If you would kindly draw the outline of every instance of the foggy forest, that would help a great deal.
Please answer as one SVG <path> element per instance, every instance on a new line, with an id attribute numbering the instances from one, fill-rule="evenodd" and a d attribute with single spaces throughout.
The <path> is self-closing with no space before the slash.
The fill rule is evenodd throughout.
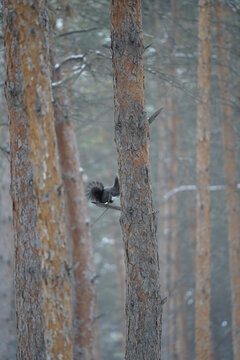
<path id="1" fill-rule="evenodd" d="M 1 0 L 0 58 L 1 91 L 0 149 L 0 360 L 240 360 L 240 144 L 239 140 L 240 128 L 240 4 L 239 0 L 97 0 Z"/>

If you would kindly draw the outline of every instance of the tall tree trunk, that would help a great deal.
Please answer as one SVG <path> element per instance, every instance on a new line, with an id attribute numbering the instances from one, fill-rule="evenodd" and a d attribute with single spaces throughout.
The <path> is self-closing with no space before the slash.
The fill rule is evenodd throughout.
<path id="1" fill-rule="evenodd" d="M 222 140 L 223 150 L 224 168 L 226 183 L 226 193 L 228 220 L 229 256 L 232 304 L 232 334 L 234 359 L 240 359 L 240 227 L 239 204 L 239 199 L 237 187 L 237 170 L 235 152 L 234 123 L 232 114 L 230 84 L 229 59 L 229 46 L 231 43 L 231 38 L 225 25 L 228 13 L 227 9 L 224 5 L 224 1 L 220 1 L 216 2 L 215 10 L 215 14 L 217 22 L 217 44 L 218 66 L 219 89 L 221 101 L 222 121 Z"/>
<path id="2" fill-rule="evenodd" d="M 13 216 L 15 235 L 15 270 L 17 325 L 17 359 L 62 359 L 67 360 L 72 358 L 71 325 L 71 295 L 70 278 L 68 272 L 69 265 L 64 218 L 64 199 L 60 192 L 61 180 L 57 152 L 53 112 L 51 101 L 51 81 L 48 48 L 48 25 L 45 1 L 32 2 L 28 1 L 3 0 L 4 40 L 5 44 L 7 68 L 6 95 L 10 117 L 11 165 L 13 212 Z"/>
<path id="3" fill-rule="evenodd" d="M 73 303 L 73 351 L 74 359 L 89 360 L 95 359 L 96 355 L 96 333 L 97 329 L 96 318 L 96 299 L 95 272 L 90 225 L 84 187 L 76 135 L 73 123 L 70 117 L 69 91 L 65 86 L 54 87 L 54 106 L 55 124 L 65 195 L 65 213 L 67 221 L 68 233 L 71 244 L 73 267 L 73 291 L 72 297 Z M 53 36 L 52 43 L 51 58 L 53 69 L 53 82 L 61 81 L 61 67 L 55 67 L 55 46 Z M 63 8 L 63 32 L 67 32 L 67 5 Z M 65 39 L 65 46 L 67 49 L 67 40 Z"/>
<path id="4" fill-rule="evenodd" d="M 167 165 L 165 160 L 168 155 L 167 132 L 166 124 L 168 123 L 164 117 L 163 121 L 158 122 L 159 145 L 158 174 L 158 187 L 159 199 L 158 206 L 161 212 L 159 223 L 159 233 L 160 231 L 159 239 L 160 259 L 160 265 L 161 287 L 162 297 L 165 298 L 169 296 L 168 290 L 168 273 L 167 269 L 168 265 L 168 251 L 167 253 L 168 246 L 167 242 L 169 235 L 170 222 L 169 213 L 169 202 L 164 200 L 164 193 L 167 192 L 167 189 L 171 190 L 168 183 L 167 178 Z M 168 317 L 167 304 L 163 305 L 162 338 L 162 358 L 167 360 L 168 353 L 167 348 L 169 339 L 167 330 L 168 328 Z M 162 106 L 167 109 L 167 105 L 160 102 L 161 92 L 159 88 L 159 94 L 158 109 Z"/>
<path id="5" fill-rule="evenodd" d="M 179 247 L 177 240 L 178 236 L 177 225 L 177 200 L 176 196 L 173 196 L 168 200 L 169 204 L 169 227 L 167 251 L 168 255 L 168 290 L 169 296 L 167 304 L 168 318 L 168 356 L 171 360 L 177 358 L 177 315 L 177 284 L 178 280 L 177 263 L 177 256 L 180 256 Z M 168 102 L 167 100 L 169 119 L 168 118 L 169 125 L 168 133 L 170 140 L 170 147 L 169 156 L 172 160 L 169 162 L 168 185 L 171 191 L 177 185 L 176 181 L 177 177 L 178 165 L 177 161 L 178 145 L 179 141 L 178 136 L 179 128 L 179 121 L 177 111 L 177 100 L 174 93 L 175 93 L 174 89 L 171 89 L 168 95 Z M 175 71 L 174 66 L 170 68 L 172 75 Z"/>
<path id="6" fill-rule="evenodd" d="M 162 358 L 168 360 L 170 359 L 169 349 L 171 341 L 170 335 L 171 318 L 169 300 L 171 294 L 171 290 L 169 285 L 170 281 L 170 268 L 171 258 L 168 252 L 169 250 L 169 244 L 171 224 L 170 213 L 170 202 L 167 200 L 164 201 L 164 194 L 172 190 L 169 173 L 170 169 L 169 162 L 164 160 L 170 156 L 170 145 L 168 140 L 169 130 L 169 121 L 168 117 L 158 123 L 159 139 L 159 168 L 160 200 L 159 209 L 162 209 L 160 228 L 161 233 L 162 233 L 159 246 L 160 252 L 160 256 L 161 282 L 163 298 L 167 297 L 168 301 L 163 307 L 163 320 L 162 327 L 163 325 L 162 344 Z M 165 98 L 165 102 L 164 109 L 168 109 L 168 99 Z"/>
<path id="7" fill-rule="evenodd" d="M 183 278 L 182 259 L 181 254 L 178 255 L 177 262 L 178 283 L 177 286 L 177 302 L 176 300 L 177 306 L 177 358 L 180 360 L 185 360 L 190 358 L 189 349 L 188 323 L 187 318 L 187 314 L 185 298 L 185 290 Z"/>
<path id="8" fill-rule="evenodd" d="M 161 273 L 160 271 L 161 293 L 163 298 L 168 297 L 168 270 L 167 272 L 168 262 L 167 249 L 169 229 L 170 228 L 169 221 L 169 202 L 164 200 L 164 193 L 171 190 L 168 181 L 168 163 L 164 160 L 168 157 L 169 151 L 169 147 L 168 136 L 166 111 L 164 111 L 162 121 L 157 121 L 158 140 L 159 138 L 158 151 L 158 208 L 162 210 L 158 217 L 158 225 L 159 229 L 158 234 L 159 241 L 158 245 L 161 250 L 159 256 L 160 265 Z M 168 320 L 167 303 L 163 307 L 162 330 L 162 338 L 161 355 L 163 359 L 168 359 L 168 353 L 167 349 L 168 343 Z M 165 95 L 167 88 L 166 84 L 158 82 L 157 87 L 157 108 L 167 108 L 167 98 Z M 160 16 L 159 18 L 160 5 L 159 0 L 155 0 L 154 23 L 156 39 L 160 38 Z M 161 55 L 161 50 L 160 41 L 156 41 L 156 48 L 157 54 Z M 159 64 L 160 62 L 160 55 L 159 57 Z"/>
<path id="9" fill-rule="evenodd" d="M 197 206 L 196 243 L 195 266 L 195 360 L 206 359 L 210 360 L 212 355 L 211 346 L 210 313 L 210 296 L 211 292 L 210 285 L 210 271 L 211 257 L 210 234 L 210 194 L 209 190 L 210 182 L 210 91 L 210 37 L 211 15 L 211 0 L 199 0 L 199 21 L 198 30 L 199 42 L 198 53 L 198 89 L 200 100 L 197 107 Z"/>
<path id="10" fill-rule="evenodd" d="M 170 360 L 178 358 L 178 350 L 177 346 L 179 342 L 178 333 L 177 319 L 179 315 L 177 307 L 177 298 L 179 289 L 177 289 L 178 278 L 177 265 L 178 260 L 177 257 L 181 256 L 181 251 L 179 251 L 177 211 L 177 197 L 175 195 L 169 199 L 169 229 L 167 250 L 168 256 L 168 270 L 169 274 L 168 281 L 169 296 L 167 304 L 168 318 L 168 357 Z M 173 86 L 169 88 L 167 103 L 168 115 L 168 124 L 169 152 L 170 162 L 169 160 L 168 175 L 168 185 L 171 191 L 177 186 L 178 166 L 179 140 L 179 128 L 178 105 L 177 101 L 176 90 Z M 174 39 L 174 43 L 169 44 L 170 56 L 170 60 L 169 73 L 174 77 L 176 70 L 176 62 L 175 55 L 178 38 L 176 24 L 178 13 L 177 5 L 175 0 L 171 0 L 171 4 L 172 22 L 170 32 L 170 39 Z"/>
<path id="11" fill-rule="evenodd" d="M 1 304 L 0 311 L 0 359 L 12 359 L 16 358 L 16 335 L 15 312 L 14 285 L 13 277 L 14 255 L 14 241 L 12 221 L 12 208 L 10 192 L 10 162 L 5 153 L 1 157 L 1 176 L 0 197 L 1 201 L 0 208 L 0 226 L 1 230 L 0 241 L 0 284 L 1 282 L 0 293 Z M 10 147 L 9 141 L 9 134 L 7 126 L 2 128 L 1 135 L 1 146 L 7 149 Z"/>
<path id="12" fill-rule="evenodd" d="M 54 103 L 55 123 L 62 173 L 66 202 L 66 212 L 68 227 L 68 231 L 70 236 L 73 260 L 74 278 L 73 301 L 73 341 L 74 359 L 91 360 L 95 359 L 95 343 L 94 339 L 95 331 L 96 309 L 96 291 L 94 279 L 95 275 L 95 271 L 92 248 L 92 243 L 86 198 L 85 197 L 83 180 L 78 152 L 77 141 L 73 125 L 69 118 L 69 112 L 68 95 L 66 89 L 62 88 L 54 90 Z M 60 79 L 55 77 L 54 82 Z"/>
<path id="13" fill-rule="evenodd" d="M 114 262 L 116 266 L 116 279 L 117 285 L 118 301 L 120 309 L 121 323 L 121 329 L 123 338 L 122 339 L 122 348 L 124 352 L 125 350 L 125 327 L 126 329 L 125 322 L 125 293 L 124 270 L 124 266 L 122 252 L 120 252 L 117 234 L 113 238 L 113 254 Z M 114 235 L 115 235 L 116 231 L 113 230 Z"/>
<path id="14" fill-rule="evenodd" d="M 120 221 L 125 249 L 127 290 L 126 299 L 127 331 L 125 360 L 139 360 L 143 359 L 154 360 L 160 359 L 161 337 L 161 316 L 162 310 L 160 294 L 159 266 L 155 219 L 152 201 L 152 193 L 150 183 L 149 148 L 149 127 L 144 110 L 144 81 L 142 57 L 143 51 L 141 8 L 140 0 L 112 0 L 111 10 L 112 32 L 112 51 L 114 75 L 115 132 L 121 190 L 121 202 L 122 212 Z"/>

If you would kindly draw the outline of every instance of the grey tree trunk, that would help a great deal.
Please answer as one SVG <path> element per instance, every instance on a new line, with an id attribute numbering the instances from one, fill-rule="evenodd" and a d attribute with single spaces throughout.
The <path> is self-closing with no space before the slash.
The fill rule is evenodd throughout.
<path id="1" fill-rule="evenodd" d="M 12 220 L 12 206 L 10 192 L 10 167 L 9 156 L 4 153 L 1 157 L 1 176 L 0 197 L 1 201 L 0 206 L 0 227 L 1 231 L 0 236 L 0 284 L 1 282 L 0 290 L 0 299 L 1 303 L 0 312 L 0 359 L 14 359 L 16 356 L 16 334 L 15 311 L 14 281 L 13 277 L 14 255 L 14 242 Z M 9 136 L 8 127 L 3 127 L 1 134 L 1 146 L 5 149 L 9 150 Z"/>

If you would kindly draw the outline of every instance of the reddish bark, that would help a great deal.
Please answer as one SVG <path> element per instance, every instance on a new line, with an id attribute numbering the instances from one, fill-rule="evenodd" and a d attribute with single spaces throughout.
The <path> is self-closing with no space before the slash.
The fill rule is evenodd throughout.
<path id="1" fill-rule="evenodd" d="M 95 275 L 90 227 L 90 223 L 88 215 L 87 202 L 85 196 L 82 174 L 78 152 L 77 141 L 73 125 L 70 120 L 68 111 L 69 107 L 67 90 L 61 87 L 54 91 L 55 100 L 54 104 L 55 124 L 61 165 L 65 196 L 67 224 L 68 224 L 68 232 L 71 240 L 71 244 L 73 261 L 73 276 L 74 280 L 73 285 L 73 341 L 74 359 L 91 360 L 95 358 L 95 339 L 96 297 L 96 291 L 94 279 Z M 59 69 L 55 74 L 55 81 L 59 81 Z"/>
<path id="2" fill-rule="evenodd" d="M 54 87 L 54 105 L 55 125 L 61 166 L 65 197 L 65 214 L 67 221 L 68 233 L 70 241 L 70 246 L 72 254 L 73 270 L 73 289 L 72 293 L 73 317 L 73 349 L 74 359 L 89 360 L 95 359 L 98 351 L 98 357 L 100 360 L 100 350 L 98 342 L 96 318 L 96 299 L 95 272 L 90 225 L 84 187 L 82 172 L 75 129 L 70 117 L 69 91 L 64 85 Z M 51 52 L 51 59 L 53 70 L 53 81 L 58 82 L 62 80 L 62 67 L 55 66 L 55 45 L 53 42 Z M 63 8 L 63 31 L 67 32 L 67 24 L 66 19 L 68 15 L 68 7 Z"/>
<path id="3" fill-rule="evenodd" d="M 17 359 L 72 359 L 71 324 L 71 287 L 68 273 L 69 261 L 67 248 L 64 218 L 64 200 L 59 191 L 61 180 L 58 161 L 51 94 L 51 83 L 48 48 L 48 27 L 46 10 L 44 1 L 32 2 L 27 1 L 3 0 L 4 37 L 7 69 L 6 96 L 10 118 L 11 158 L 11 165 L 13 216 L 15 235 L 15 262 L 17 329 L 18 346 L 17 351 Z"/>
<path id="4" fill-rule="evenodd" d="M 196 242 L 195 263 L 195 360 L 201 360 L 206 359 L 210 360 L 212 355 L 211 342 L 210 319 L 210 297 L 211 293 L 210 284 L 210 270 L 211 258 L 210 235 L 210 194 L 209 190 L 210 182 L 210 107 L 210 37 L 211 15 L 211 0 L 199 0 L 199 20 L 198 33 L 199 37 L 198 74 L 198 89 L 200 100 L 197 107 L 197 206 Z"/>
<path id="5" fill-rule="evenodd" d="M 121 224 L 125 253 L 127 290 L 126 299 L 127 331 L 125 360 L 139 360 L 143 359 L 156 360 L 160 359 L 161 337 L 161 314 L 162 310 L 160 292 L 159 266 L 155 219 L 152 201 L 152 193 L 150 184 L 149 148 L 149 127 L 144 110 L 144 79 L 142 58 L 143 50 L 141 10 L 140 0 L 113 0 L 111 7 L 112 35 L 112 52 L 114 75 L 115 132 L 121 190 L 121 205 L 122 209 Z"/>

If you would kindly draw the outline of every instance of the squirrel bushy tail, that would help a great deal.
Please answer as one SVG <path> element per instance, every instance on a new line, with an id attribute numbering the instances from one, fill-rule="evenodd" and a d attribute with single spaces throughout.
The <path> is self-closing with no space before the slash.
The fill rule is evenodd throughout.
<path id="1" fill-rule="evenodd" d="M 113 202 L 112 197 L 119 196 L 120 194 L 119 178 L 116 176 L 114 184 L 112 187 L 108 187 L 104 188 L 104 186 L 101 182 L 97 181 L 90 181 L 87 185 L 86 190 L 86 194 L 87 198 L 93 202 L 104 203 L 111 203 Z"/>
<path id="2" fill-rule="evenodd" d="M 101 200 L 102 198 L 102 194 L 104 190 L 104 187 L 102 183 L 98 181 L 89 181 L 86 188 L 86 195 L 87 199 L 93 201 L 98 202 L 102 202 Z"/>

